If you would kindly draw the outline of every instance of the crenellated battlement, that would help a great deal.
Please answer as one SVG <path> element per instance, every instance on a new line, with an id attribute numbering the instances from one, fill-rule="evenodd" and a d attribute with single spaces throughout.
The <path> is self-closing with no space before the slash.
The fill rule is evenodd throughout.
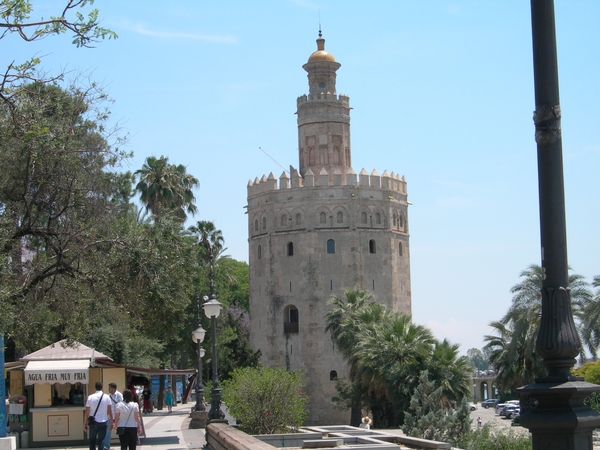
<path id="1" fill-rule="evenodd" d="M 331 183 L 328 171 L 324 167 L 316 177 L 309 168 L 303 178 L 297 171 L 292 169 L 291 177 L 287 172 L 283 172 L 279 178 L 279 183 L 272 171 L 267 178 L 264 174 L 259 180 L 258 176 L 254 181 L 250 180 L 247 186 L 248 198 L 265 192 L 310 187 L 354 186 L 362 188 L 387 190 L 407 195 L 406 181 L 405 177 L 393 173 L 388 173 L 386 169 L 381 176 L 375 169 L 370 174 L 363 168 L 358 175 L 352 168 L 346 173 L 345 180 L 339 169 L 334 169 Z"/>
<path id="2" fill-rule="evenodd" d="M 297 98 L 297 105 L 299 106 L 304 103 L 308 102 L 329 101 L 339 101 L 349 106 L 349 96 L 342 94 L 338 95 L 334 94 L 321 92 L 320 94 L 316 95 L 307 95 L 305 94 Z"/>

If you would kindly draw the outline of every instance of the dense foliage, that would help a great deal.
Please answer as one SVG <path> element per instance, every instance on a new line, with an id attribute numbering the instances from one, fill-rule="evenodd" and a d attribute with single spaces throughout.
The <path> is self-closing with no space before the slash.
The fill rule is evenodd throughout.
<path id="1" fill-rule="evenodd" d="M 306 404 L 308 398 L 302 393 L 304 383 L 301 375 L 278 368 L 260 367 L 237 369 L 233 372 L 231 379 L 223 383 L 223 400 L 227 405 L 231 414 L 235 417 L 240 429 L 250 434 L 270 434 L 295 432 L 302 424 L 307 414 Z"/>
<path id="2" fill-rule="evenodd" d="M 368 410 L 372 412 L 375 428 L 382 428 L 401 425 L 413 395 L 419 384 L 419 378 L 426 369 L 434 386 L 441 389 L 440 404 L 446 410 L 470 394 L 470 375 L 472 368 L 467 358 L 458 356 L 459 346 L 445 340 L 441 342 L 435 340 L 430 330 L 414 323 L 408 315 L 390 310 L 375 301 L 371 295 L 362 290 L 345 291 L 345 298 L 333 297 L 330 301 L 332 308 L 326 315 L 327 325 L 326 330 L 330 332 L 332 339 L 350 366 L 349 380 L 337 380 L 338 398 L 334 399 L 341 407 L 350 407 L 356 410 Z"/>
<path id="3" fill-rule="evenodd" d="M 462 399 L 460 406 L 457 410 L 450 408 L 441 408 L 442 400 L 442 387 L 435 387 L 433 382 L 429 378 L 429 372 L 423 371 L 419 379 L 419 383 L 411 399 L 409 409 L 406 413 L 405 419 L 402 429 L 405 434 L 409 436 L 449 443 L 455 446 L 465 434 L 469 433 L 471 425 L 469 407 L 466 398 Z"/>
<path id="4" fill-rule="evenodd" d="M 466 450 L 532 450 L 532 437 L 528 434 L 515 433 L 512 429 L 508 433 L 503 430 L 496 429 L 487 424 L 483 427 L 465 434 L 457 445 L 457 447 Z"/>
<path id="5" fill-rule="evenodd" d="M 490 324 L 494 331 L 492 335 L 485 336 L 486 345 L 484 349 L 488 352 L 489 360 L 497 375 L 496 381 L 501 392 L 508 392 L 526 384 L 533 383 L 535 378 L 546 375 L 546 369 L 535 350 L 536 340 L 538 334 L 541 312 L 541 292 L 543 275 L 541 266 L 531 265 L 521 273 L 522 280 L 510 290 L 513 295 L 512 304 L 503 318 Z M 598 331 L 600 328 L 597 312 L 600 308 L 600 296 L 592 294 L 589 285 L 581 275 L 569 274 L 569 285 L 573 314 L 582 344 L 592 356 L 596 356 Z"/>

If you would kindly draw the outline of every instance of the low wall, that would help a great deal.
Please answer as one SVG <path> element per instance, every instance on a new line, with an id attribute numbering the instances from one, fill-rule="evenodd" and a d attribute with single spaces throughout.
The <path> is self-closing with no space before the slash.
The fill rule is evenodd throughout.
<path id="1" fill-rule="evenodd" d="M 304 440 L 313 440 L 326 434 L 331 439 L 342 439 L 346 447 L 357 449 L 388 450 L 389 443 L 393 442 L 417 449 L 451 449 L 450 444 L 383 432 L 372 430 L 364 430 L 349 426 L 325 427 L 319 427 L 317 434 L 315 426 L 307 429 L 313 431 L 303 434 L 304 439 L 300 439 L 298 434 L 289 435 L 289 439 L 285 439 L 286 435 L 261 436 L 279 445 L 273 446 L 255 437 L 247 434 L 225 423 L 209 423 L 206 428 L 206 436 L 207 448 L 211 450 L 273 450 L 280 446 L 302 448 Z"/>
<path id="2" fill-rule="evenodd" d="M 273 450 L 274 447 L 263 442 L 258 439 L 239 430 L 225 423 L 209 423 L 206 428 L 206 439 L 207 447 L 211 450 Z"/>

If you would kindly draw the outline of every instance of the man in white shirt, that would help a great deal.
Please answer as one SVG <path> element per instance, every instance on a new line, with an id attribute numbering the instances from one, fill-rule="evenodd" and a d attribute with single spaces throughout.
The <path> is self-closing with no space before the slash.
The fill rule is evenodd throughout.
<path id="1" fill-rule="evenodd" d="M 87 397 L 85 414 L 84 415 L 84 432 L 88 432 L 88 436 L 90 440 L 89 447 L 90 450 L 96 450 L 96 442 L 98 442 L 98 450 L 102 450 L 105 437 L 108 430 L 112 429 L 113 425 L 113 420 L 111 404 L 112 403 L 109 397 L 103 393 L 103 383 L 99 381 L 95 383 L 96 392 Z M 95 423 L 88 427 L 88 419 L 91 415 L 95 418 Z"/>
<path id="2" fill-rule="evenodd" d="M 109 393 L 109 397 L 111 401 L 112 416 L 113 422 L 116 416 L 117 408 L 116 409 L 117 404 L 123 401 L 123 397 L 121 393 L 117 389 L 116 383 L 112 382 L 108 384 Z M 110 449 L 111 434 L 111 429 L 107 429 L 106 436 L 103 443 L 104 445 L 104 449 L 106 450 Z"/>

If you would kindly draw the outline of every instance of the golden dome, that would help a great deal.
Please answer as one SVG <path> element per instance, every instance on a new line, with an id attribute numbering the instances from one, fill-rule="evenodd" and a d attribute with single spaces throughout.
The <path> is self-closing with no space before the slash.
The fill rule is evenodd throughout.
<path id="1" fill-rule="evenodd" d="M 308 63 L 327 61 L 328 62 L 336 62 L 334 57 L 331 53 L 327 52 L 324 48 L 325 39 L 321 38 L 320 37 L 317 41 L 318 50 L 311 54 L 308 60 Z"/>

